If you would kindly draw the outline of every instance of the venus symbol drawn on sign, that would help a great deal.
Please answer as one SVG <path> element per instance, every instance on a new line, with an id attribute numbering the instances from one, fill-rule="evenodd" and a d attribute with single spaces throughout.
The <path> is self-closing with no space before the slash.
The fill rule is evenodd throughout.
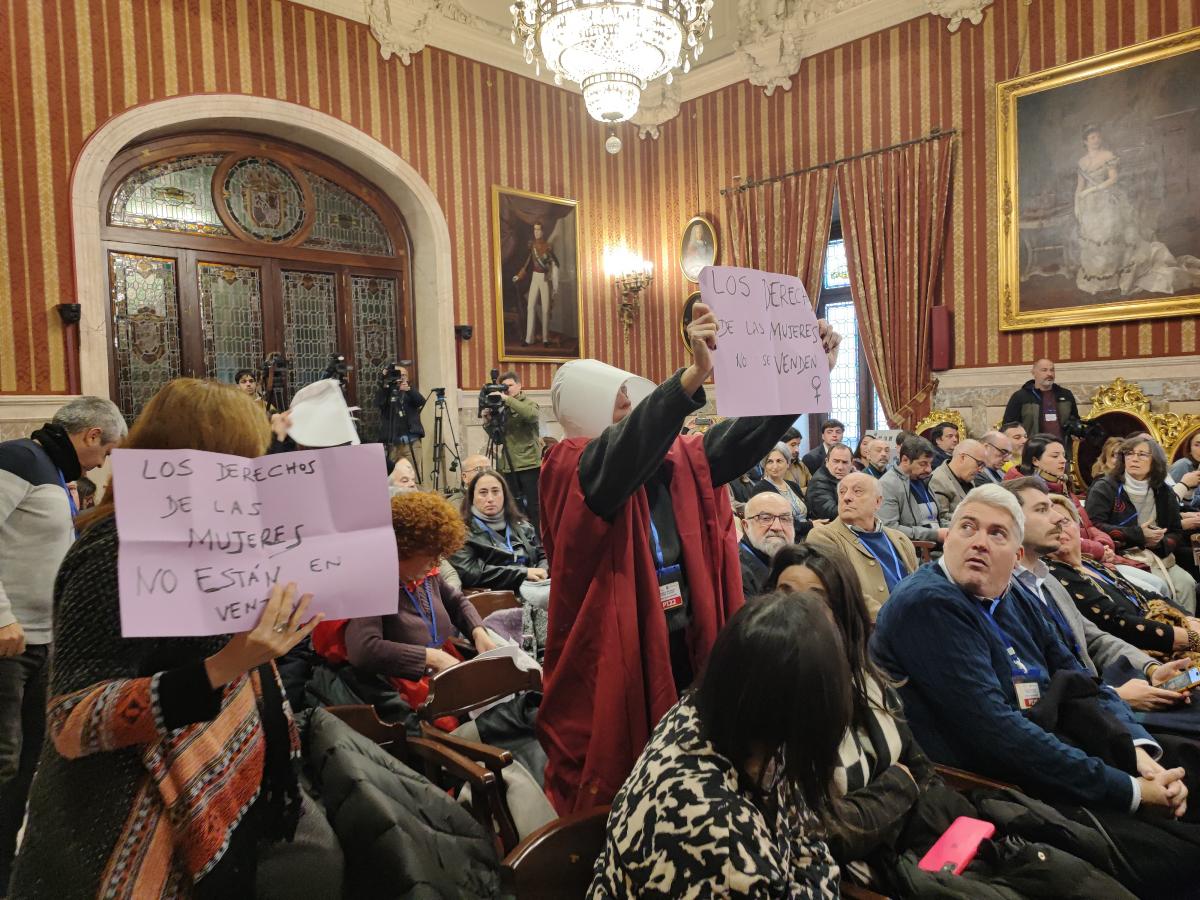
<path id="1" fill-rule="evenodd" d="M 820 403 L 821 391 L 820 392 L 821 384 L 821 380 L 818 375 L 814 375 L 811 380 L 811 384 L 814 391 L 814 402 Z"/>

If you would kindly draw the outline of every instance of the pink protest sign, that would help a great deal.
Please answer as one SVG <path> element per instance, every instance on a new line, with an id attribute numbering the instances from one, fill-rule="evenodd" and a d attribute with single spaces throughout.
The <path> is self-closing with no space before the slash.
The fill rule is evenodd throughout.
<path id="1" fill-rule="evenodd" d="M 120 544 L 118 570 L 122 633 L 126 637 L 213 635 L 246 631 L 257 625 L 272 584 L 295 582 L 301 591 L 314 594 L 311 612 L 323 612 L 329 620 L 393 613 L 397 610 L 399 588 L 397 550 L 392 525 L 382 445 L 372 444 L 278 454 L 254 459 L 198 451 L 118 450 L 111 455 Z"/>
<path id="2" fill-rule="evenodd" d="M 802 283 L 795 277 L 742 268 L 707 266 L 700 274 L 701 300 L 719 319 L 718 345 L 713 357 L 717 414 L 724 416 L 759 416 L 830 411 L 829 366 L 820 339 L 816 316 Z"/>

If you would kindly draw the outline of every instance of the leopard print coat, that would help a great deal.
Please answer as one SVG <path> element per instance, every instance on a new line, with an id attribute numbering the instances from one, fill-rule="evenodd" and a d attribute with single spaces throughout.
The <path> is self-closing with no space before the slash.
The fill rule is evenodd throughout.
<path id="1" fill-rule="evenodd" d="M 819 832 L 817 819 L 809 809 L 795 807 L 780 780 L 775 789 L 777 815 L 765 814 L 740 786 L 735 767 L 702 738 L 696 706 L 686 696 L 664 716 L 612 805 L 604 848 L 597 861 L 589 898 L 661 898 L 665 900 L 693 900 L 716 897 L 761 898 L 838 898 L 839 870 Z"/>

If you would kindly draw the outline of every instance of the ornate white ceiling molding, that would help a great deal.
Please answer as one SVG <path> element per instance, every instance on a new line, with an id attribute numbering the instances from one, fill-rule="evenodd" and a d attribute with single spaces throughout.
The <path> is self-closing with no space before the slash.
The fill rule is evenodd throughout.
<path id="1" fill-rule="evenodd" d="M 791 76 L 797 72 L 802 58 L 807 27 L 806 19 L 812 0 L 738 0 L 739 36 L 733 48 L 743 66 L 746 78 L 753 84 L 763 87 L 767 96 L 771 96 L 776 88 L 791 89 Z"/>
<path id="2" fill-rule="evenodd" d="M 484 50 L 483 61 L 496 64 L 494 57 L 502 55 L 511 57 L 503 67 L 526 74 L 516 64 L 524 65 L 520 55 L 512 48 L 508 29 L 468 12 L 455 0 L 365 0 L 367 23 L 379 44 L 382 57 L 386 60 L 393 54 L 398 56 L 404 65 L 409 65 L 412 56 L 428 45 L 437 46 L 455 53 L 476 58 L 471 50 Z"/>
<path id="3" fill-rule="evenodd" d="M 640 139 L 651 138 L 656 140 L 659 136 L 659 126 L 677 116 L 681 106 L 681 96 L 680 79 L 676 79 L 672 84 L 668 85 L 664 78 L 650 84 L 642 94 L 638 113 L 633 116 L 631 122 L 638 127 L 638 134 Z"/>
<path id="4" fill-rule="evenodd" d="M 992 4 L 993 0 L 928 0 L 929 9 L 933 13 L 949 20 L 947 27 L 950 32 L 955 32 L 964 20 L 976 25 L 981 23 L 984 9 Z M 1026 0 L 1027 5 L 1031 0 Z"/>

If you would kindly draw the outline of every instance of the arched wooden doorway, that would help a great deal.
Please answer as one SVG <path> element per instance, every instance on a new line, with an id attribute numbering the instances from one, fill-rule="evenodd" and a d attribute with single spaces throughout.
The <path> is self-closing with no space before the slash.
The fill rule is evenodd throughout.
<path id="1" fill-rule="evenodd" d="M 290 363 L 293 390 L 319 378 L 333 353 L 341 353 L 352 366 L 347 393 L 361 408 L 362 438 L 374 439 L 379 425 L 373 397 L 382 367 L 392 361 L 415 358 L 410 241 L 401 215 L 374 187 L 330 159 L 281 141 L 240 134 L 206 133 L 168 138 L 125 150 L 112 162 L 102 190 L 104 217 L 100 231 L 108 262 L 111 314 L 109 319 L 113 397 L 131 418 L 166 380 L 184 374 L 230 381 L 239 368 L 259 369 L 267 353 L 281 351 Z"/>

